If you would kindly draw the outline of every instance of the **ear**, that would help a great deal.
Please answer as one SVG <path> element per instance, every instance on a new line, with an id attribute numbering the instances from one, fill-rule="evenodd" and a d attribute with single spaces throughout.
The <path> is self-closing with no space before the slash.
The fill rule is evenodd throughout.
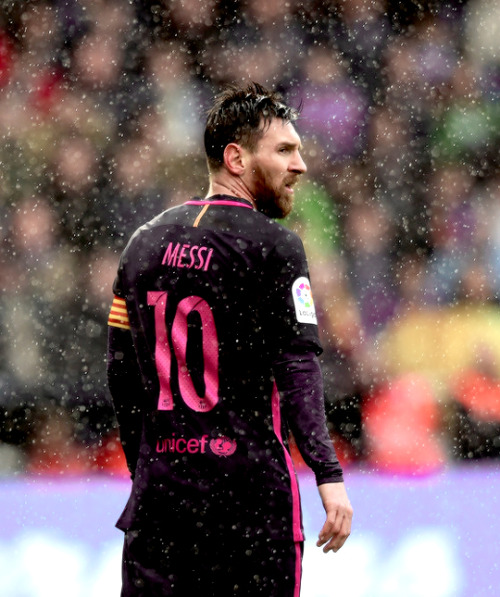
<path id="1" fill-rule="evenodd" d="M 244 173 L 246 164 L 245 150 L 239 145 L 235 143 L 230 143 L 225 147 L 224 154 L 224 163 L 229 172 L 233 175 L 238 176 L 242 175 Z"/>

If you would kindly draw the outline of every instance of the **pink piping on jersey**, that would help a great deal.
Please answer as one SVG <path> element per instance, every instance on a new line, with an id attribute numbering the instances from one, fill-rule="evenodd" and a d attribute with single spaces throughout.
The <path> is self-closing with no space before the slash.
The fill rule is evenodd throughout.
<path id="1" fill-rule="evenodd" d="M 185 202 L 185 205 L 223 205 L 248 208 L 254 209 L 252 205 L 238 202 L 234 201 L 214 200 L 215 201 L 203 200 L 198 201 L 189 201 Z"/>
<path id="2" fill-rule="evenodd" d="M 294 597 L 300 597 L 301 588 L 302 570 L 302 558 L 301 547 L 300 543 L 296 542 L 295 545 L 296 560 L 295 575 L 294 593 Z"/>
<path id="3" fill-rule="evenodd" d="M 274 383 L 272 397 L 272 409 L 273 429 L 284 451 L 286 462 L 290 477 L 292 496 L 292 516 L 293 540 L 296 542 L 303 541 L 304 537 L 302 532 L 301 525 L 300 497 L 298 483 L 296 476 L 292 458 L 289 452 L 284 445 L 281 432 L 281 423 L 280 396 L 276 385 Z"/>

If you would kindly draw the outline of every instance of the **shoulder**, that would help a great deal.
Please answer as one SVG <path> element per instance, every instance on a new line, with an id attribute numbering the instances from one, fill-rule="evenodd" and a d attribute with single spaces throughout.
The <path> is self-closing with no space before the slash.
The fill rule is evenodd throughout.
<path id="1" fill-rule="evenodd" d="M 305 258 L 305 249 L 301 238 L 296 232 L 277 221 L 268 219 L 269 223 L 269 232 L 272 236 L 274 245 L 276 250 L 276 253 L 285 256 L 293 254 Z"/>
<path id="2" fill-rule="evenodd" d="M 257 225 L 254 229 L 258 229 L 258 234 L 251 236 L 251 244 L 262 259 L 262 266 L 272 277 L 279 279 L 287 273 L 292 276 L 291 272 L 308 270 L 307 259 L 303 243 L 299 235 L 294 231 L 277 221 L 257 212 L 254 212 Z"/>
<path id="3" fill-rule="evenodd" d="M 176 217 L 182 211 L 183 205 L 179 206 L 175 206 L 161 212 L 135 230 L 135 231 L 130 238 L 124 251 L 130 250 L 131 246 L 143 241 L 161 227 L 170 223 L 175 223 Z"/>
<path id="4" fill-rule="evenodd" d="M 278 221 L 258 212 L 253 212 L 259 229 L 262 233 L 264 235 L 268 237 L 274 245 L 281 247 L 289 245 L 292 246 L 302 246 L 302 241 L 298 234 Z"/>

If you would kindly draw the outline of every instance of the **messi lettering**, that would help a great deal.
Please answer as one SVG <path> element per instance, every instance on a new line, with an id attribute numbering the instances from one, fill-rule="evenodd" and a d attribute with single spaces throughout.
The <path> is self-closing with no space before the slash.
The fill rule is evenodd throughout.
<path id="1" fill-rule="evenodd" d="M 193 269 L 207 271 L 213 254 L 214 250 L 204 246 L 176 243 L 169 242 L 163 257 L 162 264 L 173 267 Z"/>

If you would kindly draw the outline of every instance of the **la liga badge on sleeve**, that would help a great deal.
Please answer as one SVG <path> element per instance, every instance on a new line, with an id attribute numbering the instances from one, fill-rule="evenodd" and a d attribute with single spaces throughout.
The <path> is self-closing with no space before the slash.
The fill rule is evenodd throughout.
<path id="1" fill-rule="evenodd" d="M 306 277 L 302 276 L 295 280 L 292 286 L 292 294 L 297 320 L 300 323 L 317 324 L 317 320 L 310 282 Z"/>

